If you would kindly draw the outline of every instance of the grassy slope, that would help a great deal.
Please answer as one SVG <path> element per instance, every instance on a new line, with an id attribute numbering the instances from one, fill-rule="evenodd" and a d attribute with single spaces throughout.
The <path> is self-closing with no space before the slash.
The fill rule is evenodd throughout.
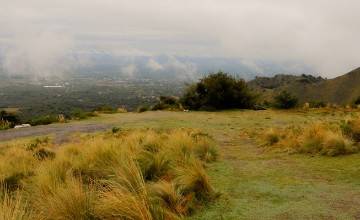
<path id="1" fill-rule="evenodd" d="M 127 114 L 107 115 L 94 120 L 114 123 L 123 128 L 143 127 L 156 128 L 190 127 L 203 129 L 215 137 L 220 142 L 223 160 L 209 167 L 211 177 L 215 187 L 224 194 L 218 202 L 199 212 L 193 219 L 355 219 L 360 217 L 360 161 L 360 154 L 335 158 L 321 157 L 312 157 L 305 155 L 290 155 L 279 153 L 266 152 L 252 140 L 245 137 L 244 132 L 250 133 L 255 130 L 260 131 L 268 127 L 307 123 L 318 119 L 330 121 L 337 121 L 347 117 L 350 113 L 339 112 L 335 113 L 318 112 L 306 113 L 301 112 L 245 111 L 231 111 L 215 113 L 193 112 L 188 113 L 156 112 L 148 112 L 140 114 L 129 113 Z"/>
<path id="2" fill-rule="evenodd" d="M 327 80 L 318 84 L 312 84 L 304 86 L 300 84 L 287 88 L 291 91 L 299 97 L 300 97 L 302 101 L 321 100 L 332 103 L 344 104 L 348 104 L 352 102 L 356 98 L 360 95 L 360 68 L 342 76 L 333 79 Z"/>
<path id="3" fill-rule="evenodd" d="M 310 83 L 310 84 L 299 82 L 296 77 L 290 78 L 288 82 L 274 89 L 261 89 L 256 86 L 254 82 L 250 82 L 250 85 L 262 91 L 261 97 L 265 100 L 270 100 L 273 95 L 283 90 L 287 90 L 298 97 L 301 103 L 313 101 L 321 101 L 338 104 L 347 104 L 351 103 L 354 99 L 360 96 L 360 68 L 343 75 L 329 80 L 325 80 L 321 82 L 317 83 Z M 275 78 L 272 79 L 275 81 Z"/>
<path id="4" fill-rule="evenodd" d="M 116 125 L 122 128 L 177 128 L 184 127 L 199 128 L 213 135 L 221 146 L 222 160 L 209 166 L 209 173 L 214 185 L 222 194 L 219 201 L 200 211 L 190 219 L 309 219 L 360 219 L 360 154 L 335 158 L 321 157 L 312 157 L 305 155 L 291 155 L 280 153 L 274 153 L 266 151 L 253 140 L 248 138 L 244 133 L 260 132 L 267 128 L 277 126 L 282 127 L 287 125 L 307 123 L 316 120 L 337 121 L 348 117 L 351 113 L 337 111 L 333 113 L 323 112 L 309 112 L 255 111 L 229 111 L 216 113 L 202 112 L 160 112 L 130 113 L 106 115 L 96 118 L 90 119 L 91 122 L 107 123 Z"/>

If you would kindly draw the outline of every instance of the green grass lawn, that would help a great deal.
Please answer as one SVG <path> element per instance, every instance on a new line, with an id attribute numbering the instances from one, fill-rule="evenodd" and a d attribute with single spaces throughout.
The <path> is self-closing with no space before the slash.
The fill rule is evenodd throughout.
<path id="1" fill-rule="evenodd" d="M 133 128 L 179 128 L 184 127 L 199 128 L 213 136 L 219 143 L 222 155 L 222 159 L 208 168 L 212 183 L 221 194 L 220 198 L 215 202 L 197 212 L 191 219 L 321 219 L 360 219 L 360 154 L 332 158 L 332 157 L 315 156 L 269 152 L 260 147 L 255 140 L 245 135 L 254 132 L 260 133 L 270 127 L 284 127 L 290 125 L 299 125 L 317 121 L 339 121 L 358 113 L 342 111 L 329 112 L 323 111 L 312 111 L 308 112 L 298 111 L 227 111 L 223 112 L 158 112 L 132 113 L 105 115 L 91 120 L 114 124 L 122 129 Z"/>

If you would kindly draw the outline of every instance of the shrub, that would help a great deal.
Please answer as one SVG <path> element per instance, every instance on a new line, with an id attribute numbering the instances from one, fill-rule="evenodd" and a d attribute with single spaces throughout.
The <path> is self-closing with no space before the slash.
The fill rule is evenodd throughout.
<path id="1" fill-rule="evenodd" d="M 178 98 L 177 97 L 169 96 L 160 96 L 159 98 L 159 102 L 153 106 L 152 106 L 151 110 L 155 110 L 153 111 L 159 110 L 163 110 L 167 109 L 169 110 L 176 109 L 180 109 L 180 106 L 178 102 Z"/>
<path id="2" fill-rule="evenodd" d="M 255 103 L 255 96 L 250 90 L 244 80 L 238 80 L 226 73 L 220 72 L 215 74 L 211 74 L 203 78 L 197 83 L 189 86 L 180 100 L 181 104 L 187 109 L 200 110 L 209 110 L 239 108 L 252 108 Z"/>
<path id="3" fill-rule="evenodd" d="M 47 115 L 45 116 L 39 116 L 30 120 L 29 123 L 29 124 L 33 126 L 42 125 L 46 125 L 51 124 L 57 122 L 59 121 L 57 120 L 59 120 L 57 116 L 53 115 Z"/>
<path id="4" fill-rule="evenodd" d="M 105 105 L 106 106 L 101 106 L 95 109 L 95 111 L 108 114 L 117 113 L 117 109 L 116 109 L 111 106 Z"/>
<path id="5" fill-rule="evenodd" d="M 19 116 L 14 113 L 10 113 L 2 110 L 3 111 L 0 111 L 0 130 L 3 130 L 1 129 L 3 126 L 6 130 L 7 129 L 14 126 L 16 124 L 20 122 Z"/>
<path id="6" fill-rule="evenodd" d="M 145 112 L 149 110 L 149 107 L 147 106 L 141 106 L 137 108 L 137 112 L 140 113 Z"/>
<path id="7" fill-rule="evenodd" d="M 283 91 L 274 97 L 274 107 L 281 109 L 290 109 L 296 107 L 296 106 L 298 103 L 298 99 L 294 96 L 290 94 L 290 93 L 286 91 Z"/>
<path id="8" fill-rule="evenodd" d="M 96 114 L 92 112 L 87 112 L 81 109 L 74 109 L 71 113 L 71 118 L 78 120 L 80 120 L 87 119 L 87 118 L 96 116 Z"/>
<path id="9" fill-rule="evenodd" d="M 3 120 L 0 119 L 0 130 L 4 130 L 12 128 L 11 127 L 11 123 L 7 121 Z"/>
<path id="10" fill-rule="evenodd" d="M 113 135 L 114 134 L 118 133 L 121 129 L 118 127 L 113 127 L 112 130 Z"/>

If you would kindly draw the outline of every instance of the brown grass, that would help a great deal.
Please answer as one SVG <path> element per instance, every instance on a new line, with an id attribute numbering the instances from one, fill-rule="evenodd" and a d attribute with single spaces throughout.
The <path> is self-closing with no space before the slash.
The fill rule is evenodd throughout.
<path id="1" fill-rule="evenodd" d="M 5 194 L 0 199 L 1 208 L 6 215 L 7 219 L 55 219 L 136 219 L 142 220 L 159 219 L 177 219 L 191 214 L 195 209 L 211 199 L 214 192 L 203 165 L 218 159 L 217 147 L 213 140 L 206 136 L 200 136 L 193 130 L 177 130 L 162 132 L 151 130 L 139 130 L 137 131 L 124 131 L 80 137 L 76 140 L 60 147 L 55 151 L 51 148 L 51 144 L 36 140 L 23 144 L 11 145 L 0 154 L 0 179 L 6 186 Z M 41 157 L 37 153 L 42 149 L 47 149 Z M 18 192 L 16 197 L 8 197 L 13 192 Z M 49 156 L 48 151 L 54 153 Z"/>
<path id="2" fill-rule="evenodd" d="M 285 129 L 279 130 L 271 129 L 269 132 L 265 133 L 264 138 L 266 145 L 292 152 L 308 154 L 317 154 L 329 156 L 336 156 L 350 154 L 358 152 L 358 147 L 352 140 L 345 136 L 343 134 L 340 128 L 337 124 L 336 126 L 328 124 L 322 123 L 314 123 L 309 125 L 301 127 L 289 127 Z"/>

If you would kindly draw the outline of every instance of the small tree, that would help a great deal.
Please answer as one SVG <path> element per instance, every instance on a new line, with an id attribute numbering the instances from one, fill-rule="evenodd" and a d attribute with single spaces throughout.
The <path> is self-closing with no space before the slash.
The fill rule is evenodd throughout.
<path id="1" fill-rule="evenodd" d="M 274 98 L 275 100 L 274 105 L 276 108 L 283 109 L 289 109 L 293 108 L 298 104 L 298 100 L 297 97 L 293 96 L 293 95 L 286 91 L 282 91 Z"/>
<path id="2" fill-rule="evenodd" d="M 228 74 L 221 72 L 217 72 L 219 73 L 211 74 L 203 78 L 197 83 L 189 86 L 180 101 L 185 108 L 197 110 L 202 109 L 208 110 L 217 109 L 224 109 L 239 108 L 244 109 L 253 107 L 255 103 L 255 96 L 250 90 L 247 86 L 246 82 L 241 79 L 236 79 Z"/>

